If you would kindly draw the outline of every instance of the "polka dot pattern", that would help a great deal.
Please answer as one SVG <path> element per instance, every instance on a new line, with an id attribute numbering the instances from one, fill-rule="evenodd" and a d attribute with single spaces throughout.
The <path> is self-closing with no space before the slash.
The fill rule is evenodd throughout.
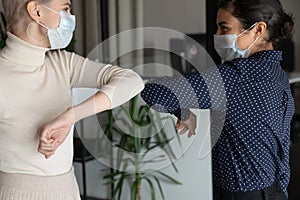
<path id="1" fill-rule="evenodd" d="M 291 119 L 294 113 L 294 101 L 290 89 L 288 78 L 285 73 L 281 68 L 280 63 L 283 54 L 279 51 L 263 51 L 254 54 L 247 58 L 236 59 L 218 66 L 218 71 L 223 79 L 226 95 L 226 117 L 222 132 L 215 145 L 212 152 L 214 183 L 224 189 L 237 192 L 243 192 L 257 190 L 265 188 L 269 186 L 275 181 L 277 181 L 285 193 L 290 179 L 289 158 L 290 126 Z M 142 93 L 142 97 L 149 106 L 161 112 L 167 112 L 175 115 L 184 120 L 188 118 L 189 108 L 212 109 L 217 109 L 218 103 L 212 102 L 212 94 L 218 94 L 218 92 L 211 92 L 208 88 L 218 91 L 218 83 L 214 84 L 214 74 L 209 70 L 203 74 L 197 73 L 193 73 L 183 77 L 170 77 L 156 78 L 149 80 L 146 84 L 145 89 Z M 214 99 L 219 97 L 219 101 L 224 101 L 221 96 L 215 95 Z M 208 80 L 209 76 L 209 86 L 206 84 Z"/>

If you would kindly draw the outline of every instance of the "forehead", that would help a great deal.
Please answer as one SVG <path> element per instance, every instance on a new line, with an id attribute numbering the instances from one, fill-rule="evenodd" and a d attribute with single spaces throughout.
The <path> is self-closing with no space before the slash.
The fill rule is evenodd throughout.
<path id="1" fill-rule="evenodd" d="M 220 9 L 218 10 L 217 19 L 217 24 L 224 23 L 231 25 L 240 26 L 242 25 L 238 19 L 232 15 L 230 11 L 224 9 Z"/>

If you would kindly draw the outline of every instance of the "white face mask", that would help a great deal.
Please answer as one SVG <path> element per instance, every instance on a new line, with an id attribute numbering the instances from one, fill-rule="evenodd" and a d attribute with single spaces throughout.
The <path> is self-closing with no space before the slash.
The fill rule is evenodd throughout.
<path id="1" fill-rule="evenodd" d="M 58 12 L 44 5 L 41 5 L 45 8 L 59 15 L 60 15 L 60 23 L 58 27 L 53 29 L 48 28 L 47 26 L 39 22 L 39 24 L 48 30 L 47 33 L 50 44 L 52 50 L 64 48 L 68 46 L 72 39 L 76 24 L 76 20 L 74 15 L 71 15 L 64 11 L 62 11 Z"/>
<path id="2" fill-rule="evenodd" d="M 247 31 L 254 27 L 257 23 L 255 23 L 249 28 L 238 35 L 237 34 L 219 35 L 214 34 L 214 45 L 215 49 L 223 61 L 230 61 L 236 58 L 245 58 L 249 57 L 250 53 L 250 49 L 255 43 L 259 38 L 256 39 L 247 49 L 243 50 L 240 49 L 237 44 L 237 38 L 243 34 Z"/>

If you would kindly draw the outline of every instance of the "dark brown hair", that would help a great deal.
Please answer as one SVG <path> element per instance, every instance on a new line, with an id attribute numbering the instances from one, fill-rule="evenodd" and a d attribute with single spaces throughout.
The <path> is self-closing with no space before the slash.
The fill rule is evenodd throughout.
<path id="1" fill-rule="evenodd" d="M 238 19 L 241 23 L 244 29 L 251 27 L 254 23 L 264 21 L 267 25 L 267 29 L 269 36 L 266 42 L 272 42 L 275 47 L 278 41 L 282 39 L 291 39 L 294 32 L 294 21 L 292 15 L 286 13 L 283 9 L 282 5 L 279 0 L 220 0 L 218 8 L 221 8 L 231 12 L 232 15 Z"/>

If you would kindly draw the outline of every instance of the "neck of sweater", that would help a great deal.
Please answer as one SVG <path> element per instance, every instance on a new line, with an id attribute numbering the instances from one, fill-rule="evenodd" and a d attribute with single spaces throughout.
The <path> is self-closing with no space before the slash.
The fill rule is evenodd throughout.
<path id="1" fill-rule="evenodd" d="M 45 48 L 36 46 L 29 43 L 19 38 L 13 34 L 9 32 L 7 32 L 8 36 L 6 43 L 6 45 L 1 52 L 1 56 L 7 60 L 14 63 L 22 66 L 33 67 L 39 67 L 43 65 L 45 61 L 45 56 L 46 52 L 50 50 L 49 48 Z"/>

